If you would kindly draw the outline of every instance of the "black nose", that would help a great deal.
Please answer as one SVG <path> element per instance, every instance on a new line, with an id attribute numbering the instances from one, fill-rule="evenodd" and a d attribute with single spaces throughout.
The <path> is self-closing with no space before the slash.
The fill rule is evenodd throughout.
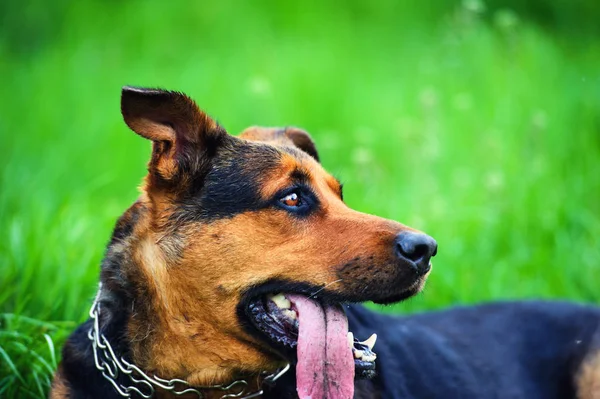
<path id="1" fill-rule="evenodd" d="M 413 265 L 419 275 L 424 275 L 431 269 L 430 258 L 436 255 L 437 251 L 437 243 L 433 238 L 425 234 L 405 231 L 399 234 L 398 235 L 395 240 L 395 252 L 398 257 L 407 261 L 412 265 Z"/>

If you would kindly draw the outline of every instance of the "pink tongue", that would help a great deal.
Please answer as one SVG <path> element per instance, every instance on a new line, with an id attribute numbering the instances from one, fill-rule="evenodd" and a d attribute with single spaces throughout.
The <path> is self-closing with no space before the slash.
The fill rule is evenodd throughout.
<path id="1" fill-rule="evenodd" d="M 299 329 L 298 337 L 296 375 L 297 379 L 297 391 L 300 399 L 352 399 L 354 392 L 354 380 L 355 366 L 352 352 L 348 345 L 347 337 L 348 329 L 348 321 L 342 309 L 330 306 L 323 307 L 318 303 L 305 297 L 296 295 L 287 295 L 298 313 Z"/>

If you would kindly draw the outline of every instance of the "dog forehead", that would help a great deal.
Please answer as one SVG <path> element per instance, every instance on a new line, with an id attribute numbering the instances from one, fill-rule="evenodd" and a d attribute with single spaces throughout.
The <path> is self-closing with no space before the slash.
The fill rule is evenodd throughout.
<path id="1" fill-rule="evenodd" d="M 236 139 L 232 145 L 223 149 L 214 160 L 212 170 L 216 172 L 226 170 L 230 173 L 246 175 L 249 179 L 264 182 L 265 178 L 274 174 L 288 175 L 295 170 L 313 171 L 314 174 L 327 174 L 312 157 L 296 147 L 289 141 L 274 142 L 270 141 L 259 141 L 244 139 Z"/>
<path id="2" fill-rule="evenodd" d="M 191 221 L 201 221 L 208 222 L 231 217 L 241 213 L 257 211 L 267 208 L 277 193 L 295 183 L 301 182 L 311 185 L 318 191 L 327 191 L 335 193 L 339 184 L 334 178 L 327 174 L 320 164 L 307 154 L 294 147 L 261 142 L 255 142 L 234 138 L 235 139 L 216 153 L 209 171 L 198 184 L 196 189 L 191 191 L 177 202 L 180 204 L 172 217 L 180 222 Z"/>
<path id="3" fill-rule="evenodd" d="M 264 180 L 261 189 L 262 197 L 268 197 L 274 194 L 290 182 L 306 184 L 310 186 L 322 195 L 326 192 L 330 192 L 337 193 L 341 191 L 341 186 L 337 179 L 332 176 L 317 162 L 310 156 L 295 148 L 286 148 L 282 151 L 278 165 L 269 172 L 268 178 Z"/>
<path id="4" fill-rule="evenodd" d="M 245 140 L 252 155 L 244 160 L 244 165 L 240 165 L 242 171 L 253 171 L 252 178 L 260 183 L 257 188 L 262 198 L 269 198 L 277 192 L 292 182 L 301 182 L 312 186 L 323 195 L 327 192 L 341 197 L 341 183 L 326 171 L 320 163 L 316 161 L 313 157 L 286 140 L 281 142 L 267 141 L 256 141 L 252 139 L 249 141 Z M 270 158 L 266 163 L 265 157 Z"/>

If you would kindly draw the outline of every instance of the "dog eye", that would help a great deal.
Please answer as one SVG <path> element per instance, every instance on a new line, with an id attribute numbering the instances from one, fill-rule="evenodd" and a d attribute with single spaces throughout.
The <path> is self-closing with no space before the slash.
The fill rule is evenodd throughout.
<path id="1" fill-rule="evenodd" d="M 289 207 L 296 207 L 300 206 L 301 203 L 299 195 L 295 192 L 293 192 L 280 199 L 281 203 Z"/>

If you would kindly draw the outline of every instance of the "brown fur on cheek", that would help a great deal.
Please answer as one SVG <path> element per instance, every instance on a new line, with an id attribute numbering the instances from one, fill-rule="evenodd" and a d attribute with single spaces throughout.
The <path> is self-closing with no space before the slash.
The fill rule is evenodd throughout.
<path id="1" fill-rule="evenodd" d="M 403 270 L 397 265 L 393 252 L 393 239 L 402 226 L 386 220 L 346 209 L 345 213 L 333 215 L 316 215 L 300 220 L 283 210 L 273 209 L 245 213 L 198 228 L 204 233 L 190 239 L 186 253 L 187 271 L 194 270 L 194 265 L 203 265 L 199 273 L 190 273 L 199 279 L 193 285 L 204 289 L 197 296 L 209 294 L 225 303 L 232 296 L 239 300 L 240 295 L 252 287 L 270 280 L 282 280 L 308 284 L 317 287 L 327 286 L 328 290 L 346 296 L 372 282 L 371 290 L 380 288 L 376 281 L 378 275 L 388 273 L 397 277 Z M 354 269 L 344 276 L 340 276 L 339 267 L 347 263 Z M 407 286 L 415 282 L 411 275 L 405 282 Z M 236 321 L 230 328 L 240 329 Z M 383 275 L 385 281 L 391 280 Z M 399 284 L 395 279 L 395 287 Z"/>
<path id="2" fill-rule="evenodd" d="M 208 385 L 228 382 L 239 372 L 257 373 L 263 370 L 273 370 L 285 363 L 281 359 L 268 355 L 242 332 L 237 319 L 236 310 L 239 298 L 234 295 L 217 295 L 219 270 L 224 264 L 220 257 L 221 252 L 218 246 L 210 244 L 210 227 L 202 228 L 209 236 L 200 235 L 200 246 L 207 247 L 208 251 L 197 256 L 189 247 L 184 249 L 182 259 L 169 259 L 156 239 L 158 234 L 150 234 L 136 243 L 133 252 L 133 258 L 138 270 L 137 285 L 143 287 L 140 298 L 134 305 L 128 328 L 134 360 L 143 368 L 164 378 L 183 378 L 194 385 Z M 185 236 L 198 236 L 198 227 L 194 226 L 193 232 L 178 232 Z"/>

